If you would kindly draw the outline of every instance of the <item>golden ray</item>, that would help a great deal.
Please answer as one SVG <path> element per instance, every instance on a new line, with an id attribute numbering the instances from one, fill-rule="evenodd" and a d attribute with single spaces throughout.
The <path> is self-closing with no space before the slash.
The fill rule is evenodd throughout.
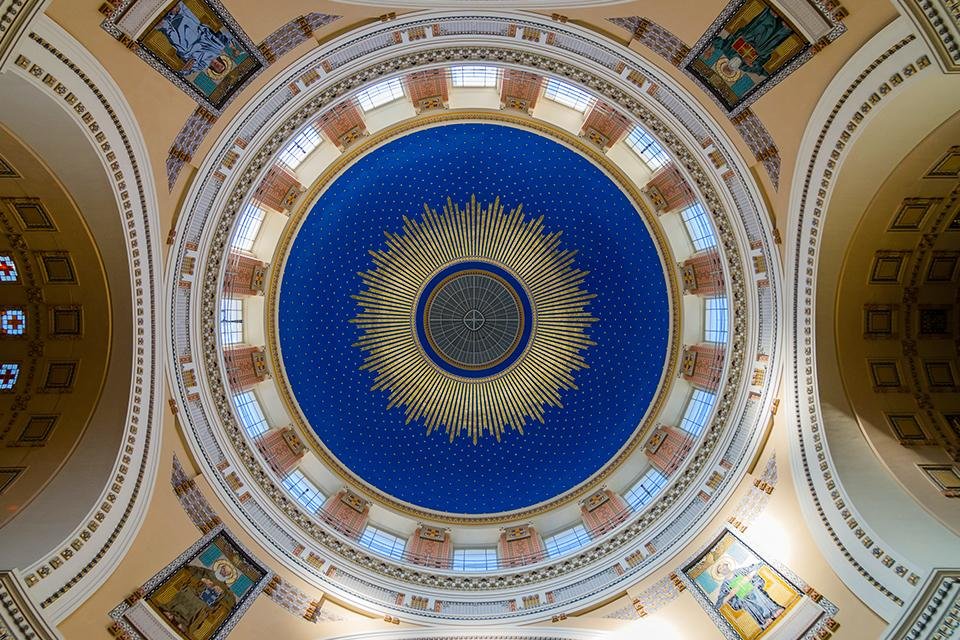
<path id="1" fill-rule="evenodd" d="M 507 427 L 523 434 L 527 422 L 544 423 L 544 406 L 562 406 L 560 392 L 577 389 L 572 372 L 588 367 L 582 353 L 594 344 L 585 332 L 596 319 L 585 309 L 594 296 L 581 288 L 588 273 L 572 266 L 577 252 L 560 248 L 560 232 L 546 233 L 542 216 L 526 220 L 522 204 L 506 212 L 500 199 L 482 206 L 473 197 L 464 207 L 448 198 L 441 214 L 426 204 L 419 220 L 402 217 L 402 233 L 385 232 L 385 248 L 369 251 L 374 268 L 359 274 L 365 289 L 353 296 L 361 310 L 351 321 L 364 331 L 355 345 L 367 354 L 361 368 L 375 373 L 372 390 L 388 391 L 387 408 L 403 407 L 406 423 L 422 419 L 428 435 L 442 426 L 451 442 L 460 435 L 469 436 L 475 445 L 483 435 L 492 435 L 498 442 Z M 522 284 L 533 308 L 533 329 L 523 355 L 507 369 L 487 377 L 463 378 L 439 368 L 425 353 L 416 334 L 414 317 L 420 293 L 434 274 L 453 263 L 465 260 L 489 261 L 512 274 Z"/>

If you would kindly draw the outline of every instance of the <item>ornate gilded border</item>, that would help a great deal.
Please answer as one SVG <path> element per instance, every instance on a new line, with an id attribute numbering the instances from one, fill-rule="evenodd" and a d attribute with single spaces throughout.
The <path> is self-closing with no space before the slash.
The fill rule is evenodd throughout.
<path id="1" fill-rule="evenodd" d="M 558 127 L 527 117 L 497 111 L 458 110 L 411 119 L 381 130 L 337 157 L 301 198 L 297 207 L 290 215 L 276 248 L 272 265 L 265 307 L 266 345 L 276 384 L 285 407 L 304 440 L 327 467 L 343 480 L 377 502 L 411 517 L 449 524 L 500 524 L 524 519 L 552 510 L 582 496 L 615 471 L 636 449 L 649 433 L 673 386 L 679 357 L 681 321 L 681 296 L 673 254 L 659 223 L 643 199 L 639 189 L 627 175 L 598 150 Z M 277 322 L 274 312 L 277 308 L 280 285 L 290 248 L 303 221 L 323 191 L 347 168 L 364 155 L 396 138 L 422 128 L 464 121 L 504 123 L 535 132 L 559 142 L 590 160 L 608 174 L 619 187 L 624 190 L 640 213 L 653 238 L 667 277 L 671 313 L 668 355 L 654 399 L 631 438 L 610 461 L 590 478 L 560 496 L 528 508 L 496 515 L 474 517 L 419 508 L 396 499 L 369 484 L 338 461 L 325 447 L 310 427 L 298 405 L 285 374 L 277 334 Z"/>
<path id="2" fill-rule="evenodd" d="M 713 217 L 729 271 L 729 292 L 733 310 L 729 369 L 718 396 L 716 414 L 690 464 L 656 502 L 619 530 L 616 536 L 577 555 L 548 565 L 538 565 L 508 581 L 511 586 L 538 582 L 555 577 L 561 565 L 578 568 L 610 554 L 635 540 L 677 502 L 702 470 L 722 436 L 738 397 L 742 397 L 747 352 L 747 316 L 744 265 L 730 218 L 709 176 L 682 141 L 651 110 L 621 89 L 583 69 L 553 58 L 497 47 L 441 47 L 435 50 L 410 54 L 357 70 L 352 77 L 338 82 L 304 104 L 260 146 L 241 170 L 213 232 L 199 302 L 203 326 L 211 327 L 200 338 L 211 393 L 219 423 L 252 477 L 276 506 L 296 523 L 302 532 L 333 553 L 383 577 L 429 587 L 476 591 L 507 586 L 486 576 L 448 576 L 426 572 L 422 568 L 395 564 L 350 544 L 303 512 L 261 466 L 232 412 L 220 370 L 223 365 L 214 330 L 219 298 L 218 282 L 224 267 L 223 258 L 233 225 L 247 194 L 264 172 L 275 154 L 304 122 L 366 84 L 395 73 L 398 68 L 408 71 L 436 66 L 438 57 L 446 64 L 458 61 L 495 60 L 567 77 L 583 83 L 633 115 L 669 148 L 680 166 L 684 167 L 703 196 L 702 201 Z"/>
<path id="3" fill-rule="evenodd" d="M 188 443 L 213 481 L 218 477 L 214 468 L 223 462 L 244 466 L 256 491 L 242 504 L 221 479 L 212 484 L 230 510 L 284 563 L 337 596 L 426 623 L 477 620 L 466 613 L 426 611 L 396 604 L 393 598 L 420 586 L 433 596 L 456 589 L 459 599 L 494 606 L 524 585 L 563 586 L 564 596 L 533 610 L 494 609 L 482 616 L 483 622 L 541 619 L 611 593 L 662 564 L 731 490 L 758 442 L 757 429 L 767 418 L 781 361 L 780 262 L 760 194 L 729 138 L 669 78 L 628 50 L 610 48 L 609 43 L 576 27 L 525 14 L 494 13 L 459 15 L 437 12 L 367 27 L 303 58 L 267 86 L 219 139 L 186 198 L 170 269 L 181 270 L 194 242 L 203 243 L 195 292 L 171 287 L 170 326 L 193 325 L 197 330 L 190 336 L 173 332 L 168 362 L 175 363 L 184 355 L 214 372 L 200 396 L 188 396 L 183 370 L 173 363 L 171 371 Z M 581 552 L 555 561 L 491 575 L 450 574 L 394 562 L 348 542 L 304 513 L 261 465 L 234 418 L 217 370 L 220 354 L 202 335 L 216 331 L 217 280 L 222 266 L 222 253 L 241 205 L 276 153 L 300 126 L 354 91 L 392 75 L 453 64 L 463 61 L 487 62 L 567 79 L 612 102 L 669 148 L 717 224 L 719 245 L 724 252 L 733 315 L 731 357 L 719 393 L 716 413 L 691 461 L 653 505 Z M 403 51 L 386 59 L 394 31 L 440 27 L 440 37 L 403 45 Z M 769 289 L 747 289 L 747 242 L 753 254 L 766 257 Z M 280 112 L 293 97 L 286 86 L 290 79 L 315 72 L 323 81 L 299 98 L 300 109 Z M 507 32 L 518 25 L 556 33 L 546 44 L 517 43 Z M 744 371 L 758 357 L 769 372 L 760 384 L 750 387 Z M 337 567 L 321 571 L 303 559 L 304 544 Z M 722 483 L 706 487 L 707 472 L 722 461 Z M 232 143 L 239 134 L 259 141 L 242 147 Z M 695 490 L 698 484 L 710 489 L 705 503 Z M 638 551 L 645 555 L 637 565 L 624 559 Z M 493 46 L 476 45 L 477 34 Z M 267 121 L 277 124 L 261 135 Z M 375 49 L 375 60 L 361 66 Z M 348 75 L 339 68 L 350 63 Z M 708 152 L 714 163 L 704 164 Z M 702 146 L 703 157 L 692 151 Z M 667 511 L 676 513 L 665 523 Z"/>

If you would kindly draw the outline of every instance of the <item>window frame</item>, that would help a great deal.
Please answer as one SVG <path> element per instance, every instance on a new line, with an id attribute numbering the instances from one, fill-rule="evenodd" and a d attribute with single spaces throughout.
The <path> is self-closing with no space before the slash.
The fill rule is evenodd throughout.
<path id="1" fill-rule="evenodd" d="M 584 113 L 596 103 L 596 97 L 571 84 L 554 78 L 547 78 L 544 84 L 544 90 L 543 94 L 544 98 L 579 112 Z"/>
<path id="2" fill-rule="evenodd" d="M 283 148 L 279 153 L 277 159 L 292 171 L 296 170 L 311 154 L 323 144 L 323 138 L 320 131 L 315 123 L 311 123 L 295 135 Z"/>
<path id="3" fill-rule="evenodd" d="M 323 505 L 327 501 L 327 496 L 308 478 L 298 469 L 291 469 L 281 480 L 281 484 L 284 488 L 297 502 L 302 507 L 312 513 L 317 514 L 321 510 Z M 305 498 L 306 494 L 312 490 L 313 494 Z"/>
<path id="4" fill-rule="evenodd" d="M 251 252 L 259 235 L 266 213 L 265 209 L 251 202 L 244 207 L 240 216 L 231 241 L 231 247 L 237 250 L 247 252 Z"/>
<path id="5" fill-rule="evenodd" d="M 656 497 L 667 485 L 667 476 L 654 467 L 650 467 L 640 479 L 625 492 L 622 496 L 630 508 L 637 512 L 653 502 Z"/>
<path id="6" fill-rule="evenodd" d="M 671 161 L 662 145 L 641 126 L 634 126 L 633 129 L 624 139 L 625 144 L 633 151 L 650 170 L 655 172 L 664 167 Z"/>
<path id="7" fill-rule="evenodd" d="M 691 242 L 696 251 L 702 251 L 717 247 L 717 237 L 708 217 L 706 210 L 701 203 L 697 202 L 680 211 L 684 227 Z"/>
<path id="8" fill-rule="evenodd" d="M 361 110 L 366 113 L 400 100 L 406 95 L 401 78 L 391 78 L 375 84 L 357 93 L 356 98 L 358 104 Z"/>
<path id="9" fill-rule="evenodd" d="M 726 296 L 707 297 L 704 301 L 704 340 L 709 343 L 716 344 L 726 344 L 729 340 L 729 303 Z"/>
<path id="10" fill-rule="evenodd" d="M 499 560 L 496 548 L 490 547 L 465 547 L 461 548 L 454 548 L 452 563 L 452 570 L 462 572 L 480 572 L 484 571 L 495 570 L 499 568 Z"/>
<path id="11" fill-rule="evenodd" d="M 406 540 L 390 532 L 370 524 L 368 524 L 363 531 L 358 539 L 359 544 L 380 554 L 396 560 L 403 560 L 406 547 Z"/>
<path id="12" fill-rule="evenodd" d="M 252 390 L 248 390 L 233 395 L 234 407 L 237 418 L 246 433 L 252 438 L 258 437 L 270 430 L 269 425 L 258 398 Z"/>
<path id="13" fill-rule="evenodd" d="M 694 437 L 698 436 L 703 432 L 707 425 L 716 403 L 716 394 L 702 389 L 695 389 L 688 401 L 678 427 L 682 430 Z"/>
<path id="14" fill-rule="evenodd" d="M 219 326 L 219 332 L 222 346 L 232 346 L 243 343 L 244 337 L 243 325 L 244 319 L 242 299 L 238 298 L 225 297 L 221 299 Z"/>
<path id="15" fill-rule="evenodd" d="M 458 65 L 450 68 L 451 86 L 455 88 L 498 88 L 500 79 L 500 69 L 494 66 L 476 65 Z"/>

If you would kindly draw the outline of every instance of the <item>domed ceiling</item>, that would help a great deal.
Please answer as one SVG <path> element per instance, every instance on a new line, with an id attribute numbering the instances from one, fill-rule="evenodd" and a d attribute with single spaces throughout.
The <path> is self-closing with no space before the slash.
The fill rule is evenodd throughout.
<path id="1" fill-rule="evenodd" d="M 348 469 L 381 492 L 421 508 L 456 514 L 486 514 L 522 509 L 562 494 L 599 472 L 632 438 L 654 398 L 665 371 L 671 314 L 663 259 L 638 208 L 601 169 L 571 149 L 537 133 L 497 124 L 460 123 L 419 130 L 385 143 L 356 161 L 325 189 L 297 230 L 283 268 L 276 321 L 283 366 L 299 408 L 322 445 Z"/>

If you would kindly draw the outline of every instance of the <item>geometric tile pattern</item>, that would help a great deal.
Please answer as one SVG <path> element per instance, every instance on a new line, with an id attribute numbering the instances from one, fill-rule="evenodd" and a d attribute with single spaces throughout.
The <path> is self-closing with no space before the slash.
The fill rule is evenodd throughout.
<path id="1" fill-rule="evenodd" d="M 43 269 L 45 281 L 50 284 L 77 284 L 75 272 L 71 258 L 67 252 L 37 252 Z"/>
<path id="2" fill-rule="evenodd" d="M 82 335 L 83 329 L 83 318 L 82 307 L 78 305 L 58 305 L 49 308 L 49 333 L 51 338 L 78 338 Z"/>
<path id="3" fill-rule="evenodd" d="M 958 265 L 960 265 L 960 252 L 950 251 L 933 251 L 927 270 L 926 279 L 927 283 L 950 283 L 956 279 L 958 270 Z"/>
<path id="4" fill-rule="evenodd" d="M 75 383 L 78 366 L 78 361 L 57 361 L 47 363 L 46 375 L 42 384 L 42 392 L 61 393 L 70 391 Z"/>
<path id="5" fill-rule="evenodd" d="M 928 172 L 925 177 L 932 178 L 960 178 L 960 146 L 952 146 L 947 151 Z"/>
<path id="6" fill-rule="evenodd" d="M 30 415 L 17 440 L 13 444 L 17 446 L 41 446 L 45 445 L 58 420 L 59 415 Z"/>
<path id="7" fill-rule="evenodd" d="M 889 227 L 889 231 L 916 231 L 921 229 L 930 211 L 942 202 L 942 198 L 906 198 L 902 202 L 893 219 Z"/>
<path id="8" fill-rule="evenodd" d="M 887 414 L 886 417 L 895 436 L 901 444 L 925 444 L 928 439 L 924 430 L 918 418 L 915 414 Z"/>

